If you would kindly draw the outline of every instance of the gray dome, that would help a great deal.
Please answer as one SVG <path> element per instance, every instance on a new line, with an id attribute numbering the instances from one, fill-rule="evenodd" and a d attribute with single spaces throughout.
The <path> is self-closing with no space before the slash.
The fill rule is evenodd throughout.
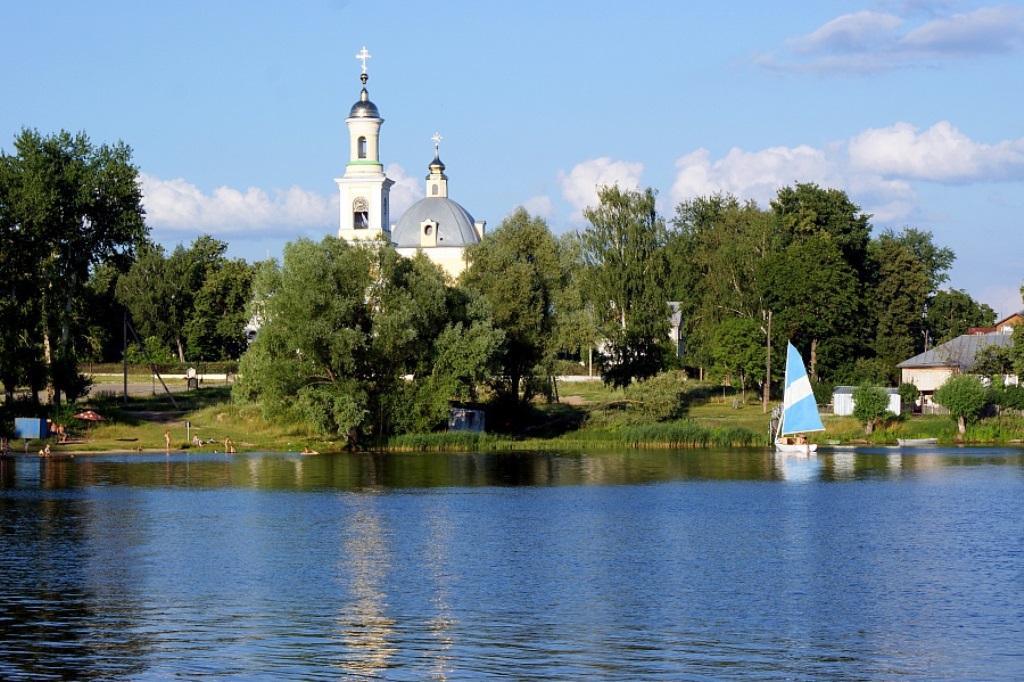
<path id="1" fill-rule="evenodd" d="M 352 106 L 349 116 L 349 118 L 380 118 L 379 109 L 369 100 L 367 91 L 364 86 L 361 93 L 360 100 Z"/>
<path id="2" fill-rule="evenodd" d="M 413 204 L 401 217 L 392 231 L 392 240 L 397 247 L 417 248 L 421 246 L 420 228 L 424 221 L 434 221 L 437 225 L 437 247 L 460 247 L 480 242 L 474 227 L 474 219 L 460 204 L 448 198 L 440 197 L 427 197 Z"/>

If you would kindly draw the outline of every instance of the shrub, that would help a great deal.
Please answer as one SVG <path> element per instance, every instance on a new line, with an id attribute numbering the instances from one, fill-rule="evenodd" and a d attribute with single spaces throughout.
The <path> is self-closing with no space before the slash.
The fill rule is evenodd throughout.
<path id="1" fill-rule="evenodd" d="M 649 379 L 631 384 L 624 391 L 629 411 L 637 413 L 650 420 L 657 422 L 677 419 L 685 413 L 686 405 L 686 375 L 680 371 L 671 371 L 659 374 Z"/>

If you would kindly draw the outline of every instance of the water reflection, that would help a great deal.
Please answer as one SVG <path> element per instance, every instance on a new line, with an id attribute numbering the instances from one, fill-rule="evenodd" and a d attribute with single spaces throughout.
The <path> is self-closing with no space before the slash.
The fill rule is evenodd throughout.
<path id="1" fill-rule="evenodd" d="M 394 654 L 393 635 L 394 620 L 389 614 L 385 584 L 392 567 L 391 549 L 389 545 L 390 531 L 376 509 L 378 499 L 374 494 L 352 498 L 349 502 L 351 508 L 348 515 L 351 520 L 344 539 L 342 555 L 343 583 L 348 585 L 349 597 L 338 616 L 338 624 L 346 654 L 340 665 L 342 670 L 361 679 L 371 678 L 388 667 L 388 660 Z"/>
<path id="2" fill-rule="evenodd" d="M 113 455 L 44 460 L 21 457 L 0 462 L 0 679 L 236 679 L 240 680 L 589 679 L 1009 680 L 1019 678 L 1019 643 L 1024 632 L 1020 507 L 1024 492 L 1021 449 L 904 448 L 828 449 L 811 458 L 782 458 L 765 449 L 598 453 L 380 454 Z"/>
<path id="3" fill-rule="evenodd" d="M 101 485 L 208 487 L 245 487 L 269 489 L 372 491 L 399 488 L 561 486 L 641 484 L 681 480 L 800 480 L 845 481 L 863 479 L 895 479 L 937 468 L 988 464 L 1020 467 L 1024 461 L 1024 449 L 908 448 L 873 448 L 824 450 L 811 458 L 784 456 L 762 449 L 704 449 L 631 451 L 611 453 L 359 453 L 336 453 L 312 457 L 274 453 L 174 455 L 170 457 L 130 454 L 79 457 L 75 459 L 42 459 L 24 456 L 3 461 L 0 486 L 59 489 Z"/>

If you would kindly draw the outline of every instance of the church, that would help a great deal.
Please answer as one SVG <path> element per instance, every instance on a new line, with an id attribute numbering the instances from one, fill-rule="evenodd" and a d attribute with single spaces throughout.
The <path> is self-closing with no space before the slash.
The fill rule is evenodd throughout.
<path id="1" fill-rule="evenodd" d="M 445 166 L 439 158 L 440 135 L 434 134 L 434 157 L 429 165 L 424 198 L 411 205 L 394 225 L 390 221 L 389 193 L 394 182 L 385 175 L 379 154 L 379 134 L 384 120 L 375 104 L 370 100 L 366 86 L 368 79 L 366 61 L 370 56 L 365 47 L 356 57 L 362 61 L 361 81 L 363 85 L 359 100 L 352 106 L 346 122 L 349 133 L 349 159 L 343 176 L 336 179 L 340 194 L 340 223 L 338 237 L 349 241 L 382 238 L 390 241 L 401 255 L 412 258 L 419 249 L 455 279 L 465 268 L 463 256 L 466 247 L 482 240 L 486 223 L 474 220 L 466 209 L 449 197 Z"/>

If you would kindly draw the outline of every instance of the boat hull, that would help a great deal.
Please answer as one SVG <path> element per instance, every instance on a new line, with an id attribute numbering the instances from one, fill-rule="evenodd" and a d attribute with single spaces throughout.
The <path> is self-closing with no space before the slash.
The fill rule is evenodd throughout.
<path id="1" fill-rule="evenodd" d="M 931 445 L 935 445 L 939 442 L 937 438 L 922 438 L 920 439 L 897 439 L 898 445 L 902 447 L 924 446 Z"/>
<path id="2" fill-rule="evenodd" d="M 804 454 L 808 455 L 817 451 L 817 443 L 803 443 L 787 442 L 791 439 L 785 438 L 778 438 L 775 442 L 776 451 L 781 453 L 800 454 Z"/>

